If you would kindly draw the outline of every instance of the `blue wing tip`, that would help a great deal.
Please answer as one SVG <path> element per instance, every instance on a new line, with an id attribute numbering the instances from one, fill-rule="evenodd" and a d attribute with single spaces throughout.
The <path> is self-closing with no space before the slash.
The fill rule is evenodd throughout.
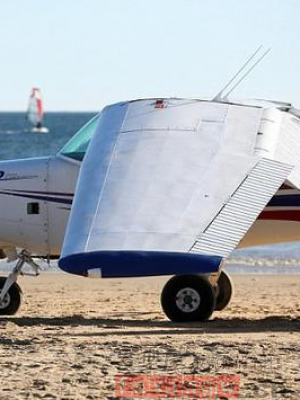
<path id="1" fill-rule="evenodd" d="M 218 256 L 188 253 L 151 251 L 93 251 L 74 254 L 64 257 L 59 260 L 59 267 L 66 272 L 78 275 L 89 276 L 89 270 L 100 269 L 102 277 L 133 277 L 188 274 L 210 274 L 218 271 L 222 260 L 222 258 Z"/>

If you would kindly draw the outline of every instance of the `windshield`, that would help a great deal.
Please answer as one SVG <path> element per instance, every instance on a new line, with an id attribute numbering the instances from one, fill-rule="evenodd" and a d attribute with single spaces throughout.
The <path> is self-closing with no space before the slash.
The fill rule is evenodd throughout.
<path id="1" fill-rule="evenodd" d="M 94 117 L 75 134 L 71 139 L 62 149 L 60 152 L 61 155 L 77 160 L 82 161 L 87 150 L 90 141 L 96 129 L 99 120 L 100 114 L 99 114 Z"/>

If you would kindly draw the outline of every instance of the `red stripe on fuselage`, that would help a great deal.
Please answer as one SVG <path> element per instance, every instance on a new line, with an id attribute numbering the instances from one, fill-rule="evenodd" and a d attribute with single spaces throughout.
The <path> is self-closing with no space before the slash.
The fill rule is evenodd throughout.
<path id="1" fill-rule="evenodd" d="M 261 213 L 258 218 L 260 220 L 276 220 L 289 221 L 293 221 L 300 222 L 300 210 L 282 210 L 278 211 L 266 210 Z"/>
<path id="2" fill-rule="evenodd" d="M 296 188 L 291 185 L 283 184 L 282 185 L 279 189 L 280 190 L 287 190 L 294 189 Z"/>

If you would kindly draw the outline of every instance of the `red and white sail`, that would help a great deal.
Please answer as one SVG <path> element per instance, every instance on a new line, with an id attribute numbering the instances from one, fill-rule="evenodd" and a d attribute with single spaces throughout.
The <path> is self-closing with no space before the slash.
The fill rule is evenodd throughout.
<path id="1" fill-rule="evenodd" d="M 42 99 L 41 92 L 39 88 L 33 88 L 31 94 L 29 101 L 28 110 L 28 120 L 35 126 L 41 126 L 41 125 L 43 118 L 43 104 Z"/>

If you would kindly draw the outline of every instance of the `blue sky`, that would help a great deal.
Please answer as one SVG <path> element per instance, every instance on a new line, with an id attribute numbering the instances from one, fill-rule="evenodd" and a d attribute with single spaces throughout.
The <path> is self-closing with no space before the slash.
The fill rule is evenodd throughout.
<path id="1" fill-rule="evenodd" d="M 294 0 L 128 0 L 54 0 L 50 1 L 32 0 L 1 0 L 0 5 L 0 49 L 1 53 L 0 96 L 0 110 L 25 110 L 31 87 L 38 86 L 42 88 L 46 110 L 100 110 L 105 104 L 133 98 L 163 96 L 194 97 L 213 97 L 253 51 L 261 44 L 273 49 L 268 56 L 235 91 L 233 97 L 258 97 L 289 101 L 300 107 L 300 0 Z"/>

